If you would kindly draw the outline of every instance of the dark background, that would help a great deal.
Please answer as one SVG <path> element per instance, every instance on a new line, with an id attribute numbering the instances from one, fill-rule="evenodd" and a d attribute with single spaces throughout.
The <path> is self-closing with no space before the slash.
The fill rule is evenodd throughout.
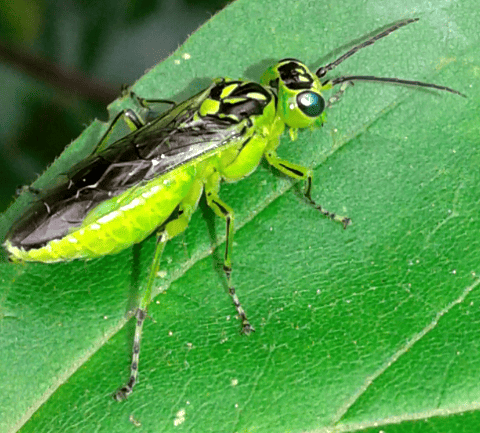
<path id="1" fill-rule="evenodd" d="M 227 0 L 93 0 L 0 0 L 0 81 L 2 89 L 0 102 L 0 170 L 1 174 L 0 211 L 4 211 L 13 200 L 17 188 L 31 183 L 93 119 L 108 120 L 107 105 L 119 96 L 122 84 L 132 84 L 149 69 L 176 50 L 202 23 L 228 4 Z"/>

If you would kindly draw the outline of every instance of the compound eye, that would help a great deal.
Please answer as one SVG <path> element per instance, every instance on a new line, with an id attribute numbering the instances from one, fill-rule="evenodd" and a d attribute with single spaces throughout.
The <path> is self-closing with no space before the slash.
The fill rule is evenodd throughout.
<path id="1" fill-rule="evenodd" d="M 310 91 L 304 91 L 297 95 L 297 104 L 300 109 L 306 116 L 311 117 L 317 117 L 324 111 L 325 107 L 325 101 L 322 96 L 317 93 Z"/>

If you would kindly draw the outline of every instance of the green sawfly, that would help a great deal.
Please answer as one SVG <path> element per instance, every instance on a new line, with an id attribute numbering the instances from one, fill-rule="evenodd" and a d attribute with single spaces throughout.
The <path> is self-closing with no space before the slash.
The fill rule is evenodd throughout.
<path id="1" fill-rule="evenodd" d="M 259 83 L 218 77 L 210 86 L 183 102 L 172 106 L 148 123 L 130 109 L 124 110 L 117 115 L 91 155 L 68 170 L 64 181 L 47 190 L 39 192 L 37 198 L 9 231 L 4 244 L 11 260 L 19 262 L 33 261 L 47 263 L 80 259 L 91 259 L 117 253 L 143 240 L 156 230 L 157 243 L 147 282 L 137 305 L 131 372 L 127 383 L 114 394 L 115 399 L 123 400 L 128 397 L 137 381 L 142 328 L 152 296 L 152 290 L 166 242 L 186 229 L 202 195 L 213 212 L 226 221 L 226 243 L 223 266 L 230 294 L 242 325 L 241 332 L 248 335 L 253 329 L 231 283 L 232 262 L 231 257 L 234 228 L 234 212 L 219 196 L 221 181 L 236 182 L 251 174 L 263 158 L 278 171 L 290 178 L 305 181 L 304 193 L 308 202 L 323 215 L 347 227 L 351 219 L 328 211 L 312 199 L 312 172 L 307 168 L 280 158 L 276 151 L 285 128 L 289 128 L 290 139 L 295 140 L 299 129 L 321 127 L 325 120 L 325 110 L 341 98 L 347 86 L 356 81 L 382 82 L 440 90 L 463 96 L 460 92 L 445 86 L 396 78 L 356 75 L 325 79 L 326 74 L 361 49 L 419 19 L 408 19 L 399 22 L 354 47 L 334 61 L 313 72 L 299 60 L 287 58 L 266 70 Z M 112 131 L 122 119 L 133 131 L 109 145 Z M 134 96 L 145 108 L 164 100 L 145 99 Z M 322 94 L 339 85 L 339 91 L 326 100 Z"/>

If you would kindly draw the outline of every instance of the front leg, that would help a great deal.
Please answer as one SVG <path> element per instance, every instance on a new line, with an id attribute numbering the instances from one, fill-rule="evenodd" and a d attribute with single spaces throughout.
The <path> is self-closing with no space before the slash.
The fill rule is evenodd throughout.
<path id="1" fill-rule="evenodd" d="M 310 169 L 279 158 L 274 150 L 268 150 L 265 154 L 268 163 L 284 174 L 292 178 L 306 181 L 306 185 L 304 194 L 309 203 L 316 209 L 321 212 L 324 216 L 328 217 L 334 221 L 342 223 L 343 227 L 346 228 L 351 222 L 350 218 L 333 213 L 325 209 L 311 198 L 312 180 L 312 174 Z"/>

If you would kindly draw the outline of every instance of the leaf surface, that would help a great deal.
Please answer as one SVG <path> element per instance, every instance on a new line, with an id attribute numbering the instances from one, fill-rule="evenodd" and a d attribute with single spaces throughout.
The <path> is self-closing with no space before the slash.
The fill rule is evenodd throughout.
<path id="1" fill-rule="evenodd" d="M 315 169 L 313 197 L 327 209 L 350 216 L 354 224 L 344 231 L 304 203 L 298 187 L 263 165 L 249 178 L 222 187 L 221 196 L 236 212 L 233 278 L 237 292 L 257 333 L 241 337 L 220 268 L 223 244 L 212 257 L 211 246 L 223 240 L 224 226 L 207 211 L 196 213 L 187 232 L 167 245 L 158 294 L 149 311 L 142 342 L 139 384 L 127 402 L 119 404 L 109 397 L 128 378 L 133 324 L 123 318 L 143 281 L 155 246 L 152 238 L 117 255 L 86 262 L 14 265 L 1 262 L 0 333 L 2 372 L 0 431 L 128 432 L 136 422 L 145 431 L 317 432 L 338 431 L 466 432 L 478 425 L 480 319 L 479 304 L 479 168 L 478 9 L 473 2 L 418 2 L 412 7 L 376 1 L 367 4 L 346 0 L 341 3 L 239 0 L 206 23 L 174 54 L 139 80 L 133 89 L 141 96 L 182 99 L 196 92 L 215 76 L 243 77 L 258 80 L 267 61 L 291 56 L 317 67 L 336 58 L 364 36 L 406 17 L 421 18 L 343 63 L 330 76 L 364 74 L 410 78 L 447 85 L 468 94 L 467 100 L 447 93 L 373 83 L 356 83 L 330 111 L 323 130 L 302 132 L 295 143 L 284 137 L 279 155 Z M 67 167 L 87 155 L 100 136 L 104 126 L 97 122 L 88 128 L 34 185 L 44 187 Z M 3 234 L 11 220 L 24 209 L 29 199 L 23 197 L 2 217 Z M 122 100 L 111 105 L 114 113 L 128 102 Z"/>

